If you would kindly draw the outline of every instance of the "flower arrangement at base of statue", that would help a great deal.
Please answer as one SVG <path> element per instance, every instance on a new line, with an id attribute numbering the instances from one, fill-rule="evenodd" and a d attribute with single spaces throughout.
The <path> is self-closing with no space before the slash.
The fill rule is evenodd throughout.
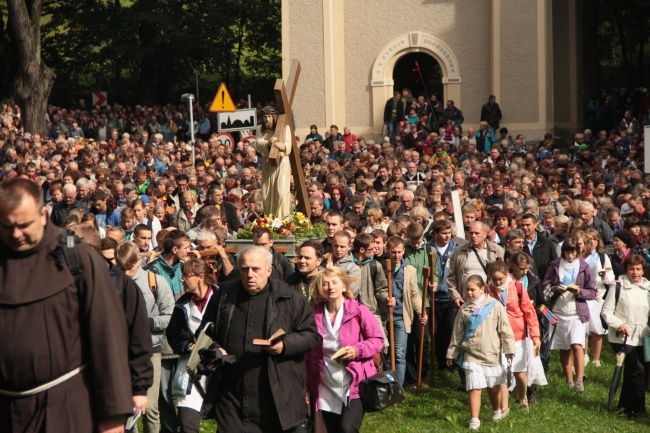
<path id="1" fill-rule="evenodd" d="M 284 239 L 290 236 L 294 236 L 298 241 L 310 238 L 322 238 L 326 236 L 325 223 L 320 223 L 313 225 L 307 217 L 301 212 L 294 212 L 283 219 L 275 218 L 271 215 L 256 218 L 239 229 L 237 236 L 238 239 L 252 239 L 255 230 L 259 228 L 265 228 L 269 230 L 273 239 Z"/>

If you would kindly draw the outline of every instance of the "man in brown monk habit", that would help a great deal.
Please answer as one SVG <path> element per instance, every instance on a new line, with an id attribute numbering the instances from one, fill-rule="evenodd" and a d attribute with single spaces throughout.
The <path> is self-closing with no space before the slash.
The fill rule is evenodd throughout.
<path id="1" fill-rule="evenodd" d="M 41 188 L 29 179 L 16 178 L 0 183 L 0 332 L 3 336 L 0 340 L 0 425 L 3 430 L 28 433 L 59 432 L 82 432 L 123 433 L 126 416 L 132 412 L 131 379 L 127 358 L 128 338 L 124 313 L 103 259 L 83 241 L 73 246 L 80 265 L 78 274 L 70 271 L 75 267 L 61 255 L 60 232 L 48 219 Z"/>

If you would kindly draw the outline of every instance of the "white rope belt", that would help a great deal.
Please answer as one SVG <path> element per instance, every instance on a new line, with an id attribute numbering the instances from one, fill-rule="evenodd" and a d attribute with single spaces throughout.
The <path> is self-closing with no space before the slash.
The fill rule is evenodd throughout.
<path id="1" fill-rule="evenodd" d="M 0 396 L 11 397 L 15 398 L 31 396 L 42 392 L 52 388 L 66 381 L 75 376 L 85 369 L 88 364 L 86 363 L 51 381 L 37 387 L 28 390 L 22 391 L 12 391 L 4 390 L 0 389 Z"/>

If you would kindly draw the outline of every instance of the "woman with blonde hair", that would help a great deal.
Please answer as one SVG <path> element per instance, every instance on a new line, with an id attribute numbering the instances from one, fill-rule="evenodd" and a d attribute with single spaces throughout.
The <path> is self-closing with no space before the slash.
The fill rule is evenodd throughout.
<path id="1" fill-rule="evenodd" d="M 588 229 L 584 232 L 585 246 L 582 256 L 585 260 L 593 272 L 597 293 L 596 299 L 586 301 L 590 311 L 590 318 L 589 323 L 586 327 L 587 332 L 591 346 L 593 359 L 592 364 L 597 367 L 600 367 L 600 357 L 602 346 L 602 337 L 606 334 L 607 330 L 603 325 L 601 319 L 601 314 L 607 289 L 614 284 L 615 277 L 609 257 L 605 253 L 605 247 L 602 239 L 599 233 L 594 229 Z M 585 366 L 589 361 L 589 357 L 585 350 Z"/>
<path id="2" fill-rule="evenodd" d="M 351 289 L 352 279 L 340 268 L 334 267 L 323 270 L 316 276 L 310 287 L 315 304 L 313 308 L 317 329 L 323 340 L 306 357 L 307 379 L 307 392 L 313 409 L 320 412 L 329 433 L 359 431 L 363 420 L 364 410 L 360 399 L 359 382 L 377 373 L 373 357 L 383 349 L 384 336 L 375 317 L 369 309 L 355 300 Z"/>
<path id="3" fill-rule="evenodd" d="M 421 206 L 415 206 L 411 211 L 409 215 L 409 221 L 421 224 L 424 229 L 424 237 L 428 239 L 427 234 L 428 236 L 433 227 L 433 221 L 430 217 L 430 213 L 425 207 Z"/>
<path id="4" fill-rule="evenodd" d="M 367 211 L 368 224 L 362 233 L 370 233 L 376 229 L 380 229 L 386 231 L 388 227 L 388 223 L 383 222 L 384 212 L 379 208 L 372 208 Z"/>

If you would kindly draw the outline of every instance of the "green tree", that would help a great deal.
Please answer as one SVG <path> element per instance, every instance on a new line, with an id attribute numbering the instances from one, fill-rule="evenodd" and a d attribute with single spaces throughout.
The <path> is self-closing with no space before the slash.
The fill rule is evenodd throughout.
<path id="1" fill-rule="evenodd" d="M 225 81 L 235 93 L 250 91 L 265 81 L 270 84 L 269 95 L 272 90 L 273 77 L 280 74 L 280 1 L 258 2 L 247 0 L 199 0 L 189 3 L 177 0 L 136 0 L 128 3 L 124 0 L 81 0 L 82 4 L 69 0 L 48 0 L 46 10 L 51 19 L 45 26 L 46 30 L 44 43 L 47 59 L 60 74 L 53 96 L 59 100 L 75 95 L 89 94 L 91 90 L 108 90 L 110 99 L 117 99 L 122 102 L 163 103 L 177 100 L 180 94 L 193 88 L 195 70 L 201 74 L 204 85 L 214 91 L 219 81 Z"/>

